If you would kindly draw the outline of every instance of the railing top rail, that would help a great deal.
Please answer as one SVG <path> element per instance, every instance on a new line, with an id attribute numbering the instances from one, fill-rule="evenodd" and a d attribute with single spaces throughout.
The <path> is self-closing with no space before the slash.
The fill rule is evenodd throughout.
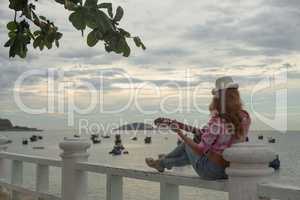
<path id="1" fill-rule="evenodd" d="M 29 195 L 31 197 L 32 197 L 50 200 L 63 200 L 60 197 L 47 193 L 38 192 L 30 189 L 23 186 L 14 185 L 6 182 L 0 179 L 0 185 L 8 189 L 15 191 L 21 192 L 22 194 Z"/>
<path id="2" fill-rule="evenodd" d="M 50 158 L 46 158 L 38 156 L 27 155 L 23 154 L 12 153 L 6 152 L 0 152 L 0 158 L 2 158 L 12 160 L 16 160 L 30 163 L 34 163 L 38 164 L 51 166 L 58 167 L 62 167 L 62 161 L 58 159 Z"/>
<path id="3" fill-rule="evenodd" d="M 258 187 L 258 195 L 261 197 L 265 197 L 277 199 L 281 199 L 298 200 L 300 199 L 300 187 L 293 186 L 285 184 L 273 183 L 266 183 L 262 184 L 259 184 Z"/>
<path id="4" fill-rule="evenodd" d="M 197 187 L 199 188 L 212 190 L 223 191 L 227 191 L 227 180 L 213 181 L 203 180 L 196 176 L 188 175 L 182 175 L 171 173 L 160 173 L 142 170 L 131 169 L 125 168 L 119 168 L 110 166 L 106 166 L 100 165 L 96 163 L 91 163 L 81 162 L 76 165 L 76 168 L 79 170 L 103 174 L 107 174 L 120 176 L 128 178 L 138 179 L 142 180 L 158 182 L 163 182 L 185 186 Z"/>

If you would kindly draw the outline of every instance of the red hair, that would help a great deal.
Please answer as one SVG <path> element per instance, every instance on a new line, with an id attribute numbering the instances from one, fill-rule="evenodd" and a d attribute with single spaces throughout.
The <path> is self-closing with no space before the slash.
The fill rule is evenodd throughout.
<path id="1" fill-rule="evenodd" d="M 244 137 L 245 131 L 243 128 L 241 121 L 242 121 L 241 114 L 240 114 L 243 108 L 242 102 L 240 96 L 238 89 L 231 88 L 223 90 L 219 90 L 215 95 L 209 107 L 210 112 L 211 111 L 217 111 L 219 115 L 220 118 L 225 119 L 226 123 L 231 123 L 234 127 L 234 129 L 235 137 L 239 139 Z"/>

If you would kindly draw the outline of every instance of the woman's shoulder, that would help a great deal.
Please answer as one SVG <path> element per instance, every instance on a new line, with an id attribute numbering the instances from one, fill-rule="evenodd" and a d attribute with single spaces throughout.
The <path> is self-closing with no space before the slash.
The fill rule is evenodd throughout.
<path id="1" fill-rule="evenodd" d="M 243 121 L 244 120 L 251 120 L 250 114 L 247 112 L 249 111 L 243 110 L 240 111 L 240 115 Z"/>

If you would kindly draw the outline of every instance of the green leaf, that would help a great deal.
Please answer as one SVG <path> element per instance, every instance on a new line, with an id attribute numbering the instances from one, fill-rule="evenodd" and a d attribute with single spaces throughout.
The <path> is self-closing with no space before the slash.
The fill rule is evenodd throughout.
<path id="1" fill-rule="evenodd" d="M 121 20 L 124 14 L 124 11 L 122 7 L 118 6 L 117 11 L 116 9 L 116 14 L 114 18 L 114 22 L 115 21 L 117 22 Z"/>
<path id="2" fill-rule="evenodd" d="M 107 15 L 102 11 L 101 10 L 97 10 L 97 23 L 102 32 L 102 33 L 106 33 L 108 31 L 112 30 L 113 28 L 111 21 Z"/>
<path id="3" fill-rule="evenodd" d="M 63 0 L 54 0 L 58 3 L 63 4 L 66 2 Z"/>
<path id="4" fill-rule="evenodd" d="M 97 10 L 93 10 L 95 9 L 91 10 L 89 11 L 91 12 L 88 12 L 85 19 L 86 19 L 86 24 L 89 28 L 94 29 L 98 27 L 97 16 Z"/>
<path id="5" fill-rule="evenodd" d="M 98 31 L 94 30 L 90 32 L 87 37 L 87 42 L 88 46 L 92 47 L 95 46 L 98 41 L 99 41 L 97 37 L 97 32 Z"/>
<path id="6" fill-rule="evenodd" d="M 75 11 L 78 6 L 77 7 L 77 2 L 72 1 L 68 0 L 65 0 L 64 4 L 66 9 L 68 10 Z"/>
<path id="7" fill-rule="evenodd" d="M 41 41 L 41 37 L 37 37 L 34 41 L 33 43 L 33 47 L 36 48 L 40 45 Z"/>
<path id="8" fill-rule="evenodd" d="M 11 39 L 9 39 L 4 45 L 4 47 L 9 47 L 11 42 Z"/>
<path id="9" fill-rule="evenodd" d="M 28 2 L 28 0 L 9 0 L 10 4 L 9 3 L 9 8 L 14 10 L 17 11 L 21 11 L 27 6 Z"/>
<path id="10" fill-rule="evenodd" d="M 84 6 L 87 7 L 93 7 L 93 8 L 97 7 L 98 0 L 86 0 Z"/>
<path id="11" fill-rule="evenodd" d="M 7 29 L 12 31 L 17 29 L 18 23 L 14 21 L 12 21 L 7 24 Z"/>
<path id="12" fill-rule="evenodd" d="M 12 38 L 16 36 L 16 32 L 10 31 L 8 34 L 9 38 Z"/>
<path id="13" fill-rule="evenodd" d="M 56 47 L 58 48 L 59 46 L 59 42 L 56 38 L 55 43 Z"/>
<path id="14" fill-rule="evenodd" d="M 42 31 L 38 30 L 34 32 L 33 35 L 36 36 L 41 34 L 41 32 Z"/>
<path id="15" fill-rule="evenodd" d="M 123 40 L 122 38 L 122 42 L 123 56 L 125 57 L 129 57 L 131 52 L 129 51 L 131 51 L 129 45 L 128 47 L 128 42 L 127 44 L 125 37 Z"/>
<path id="16" fill-rule="evenodd" d="M 84 10 L 82 9 L 80 9 L 75 12 L 71 13 L 69 17 L 69 20 L 72 24 L 77 30 L 84 30 L 86 28 L 86 24 L 84 14 Z"/>
<path id="17" fill-rule="evenodd" d="M 56 40 L 62 39 L 60 38 L 64 35 L 62 33 L 58 32 L 56 32 Z"/>
<path id="18" fill-rule="evenodd" d="M 47 20 L 46 17 L 42 16 L 38 16 L 41 17 L 39 18 L 45 21 Z"/>
<path id="19" fill-rule="evenodd" d="M 107 9 L 108 13 L 111 18 L 113 18 L 113 14 L 112 3 L 102 3 L 98 5 L 98 8 L 101 8 L 99 9 L 103 8 Z"/>
<path id="20" fill-rule="evenodd" d="M 123 29 L 122 28 L 118 28 L 119 32 L 120 30 L 121 35 L 123 35 L 125 37 L 129 37 L 132 35 L 130 33 Z"/>
<path id="21" fill-rule="evenodd" d="M 133 39 L 135 43 L 136 46 L 139 47 L 141 47 L 144 51 L 146 49 L 145 45 L 144 45 L 139 37 L 134 37 Z"/>

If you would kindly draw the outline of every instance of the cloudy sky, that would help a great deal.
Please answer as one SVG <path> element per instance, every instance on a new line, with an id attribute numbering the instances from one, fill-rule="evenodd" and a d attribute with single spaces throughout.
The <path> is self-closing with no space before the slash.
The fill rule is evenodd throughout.
<path id="1" fill-rule="evenodd" d="M 8 59 L 8 49 L 3 46 L 7 39 L 6 22 L 13 18 L 13 12 L 8 10 L 8 0 L 0 0 L 0 39 L 1 43 L 0 56 L 0 117 L 10 118 L 16 124 L 33 126 L 47 129 L 78 128 L 78 120 L 85 119 L 92 123 L 124 123 L 120 121 L 132 121 L 151 120 L 158 116 L 166 116 L 194 122 L 204 123 L 207 118 L 207 107 L 211 98 L 210 91 L 213 86 L 215 78 L 225 75 L 230 75 L 239 83 L 245 107 L 250 110 L 253 120 L 252 130 L 279 128 L 299 131 L 298 123 L 300 116 L 299 98 L 300 56 L 300 0 L 254 0 L 250 1 L 230 0 L 226 1 L 216 0 L 189 1 L 159 0 L 146 1 L 140 0 L 112 0 L 114 6 L 121 5 L 125 10 L 125 15 L 121 24 L 134 35 L 139 35 L 147 47 L 146 52 L 136 48 L 131 42 L 132 54 L 128 59 L 118 55 L 105 53 L 101 42 L 91 49 L 86 44 L 86 37 L 82 37 L 80 32 L 74 30 L 68 20 L 68 13 L 59 5 L 50 1 L 39 1 L 37 12 L 53 20 L 63 34 L 60 44 L 61 48 L 41 51 L 31 49 L 26 59 Z M 26 106 L 37 109 L 48 108 L 39 114 L 30 114 L 22 109 L 14 97 L 18 95 Z M 20 87 L 14 84 L 22 74 L 35 70 L 35 75 L 26 79 Z M 95 97 L 97 106 L 86 113 L 76 113 L 74 107 L 81 109 L 87 108 Z M 68 113 L 71 109 L 76 114 L 70 118 Z M 49 90 L 49 81 L 54 84 L 53 90 Z M 53 106 L 49 109 L 49 100 Z M 288 120 L 287 126 L 283 123 Z M 73 121 L 73 125 L 67 124 Z"/>

